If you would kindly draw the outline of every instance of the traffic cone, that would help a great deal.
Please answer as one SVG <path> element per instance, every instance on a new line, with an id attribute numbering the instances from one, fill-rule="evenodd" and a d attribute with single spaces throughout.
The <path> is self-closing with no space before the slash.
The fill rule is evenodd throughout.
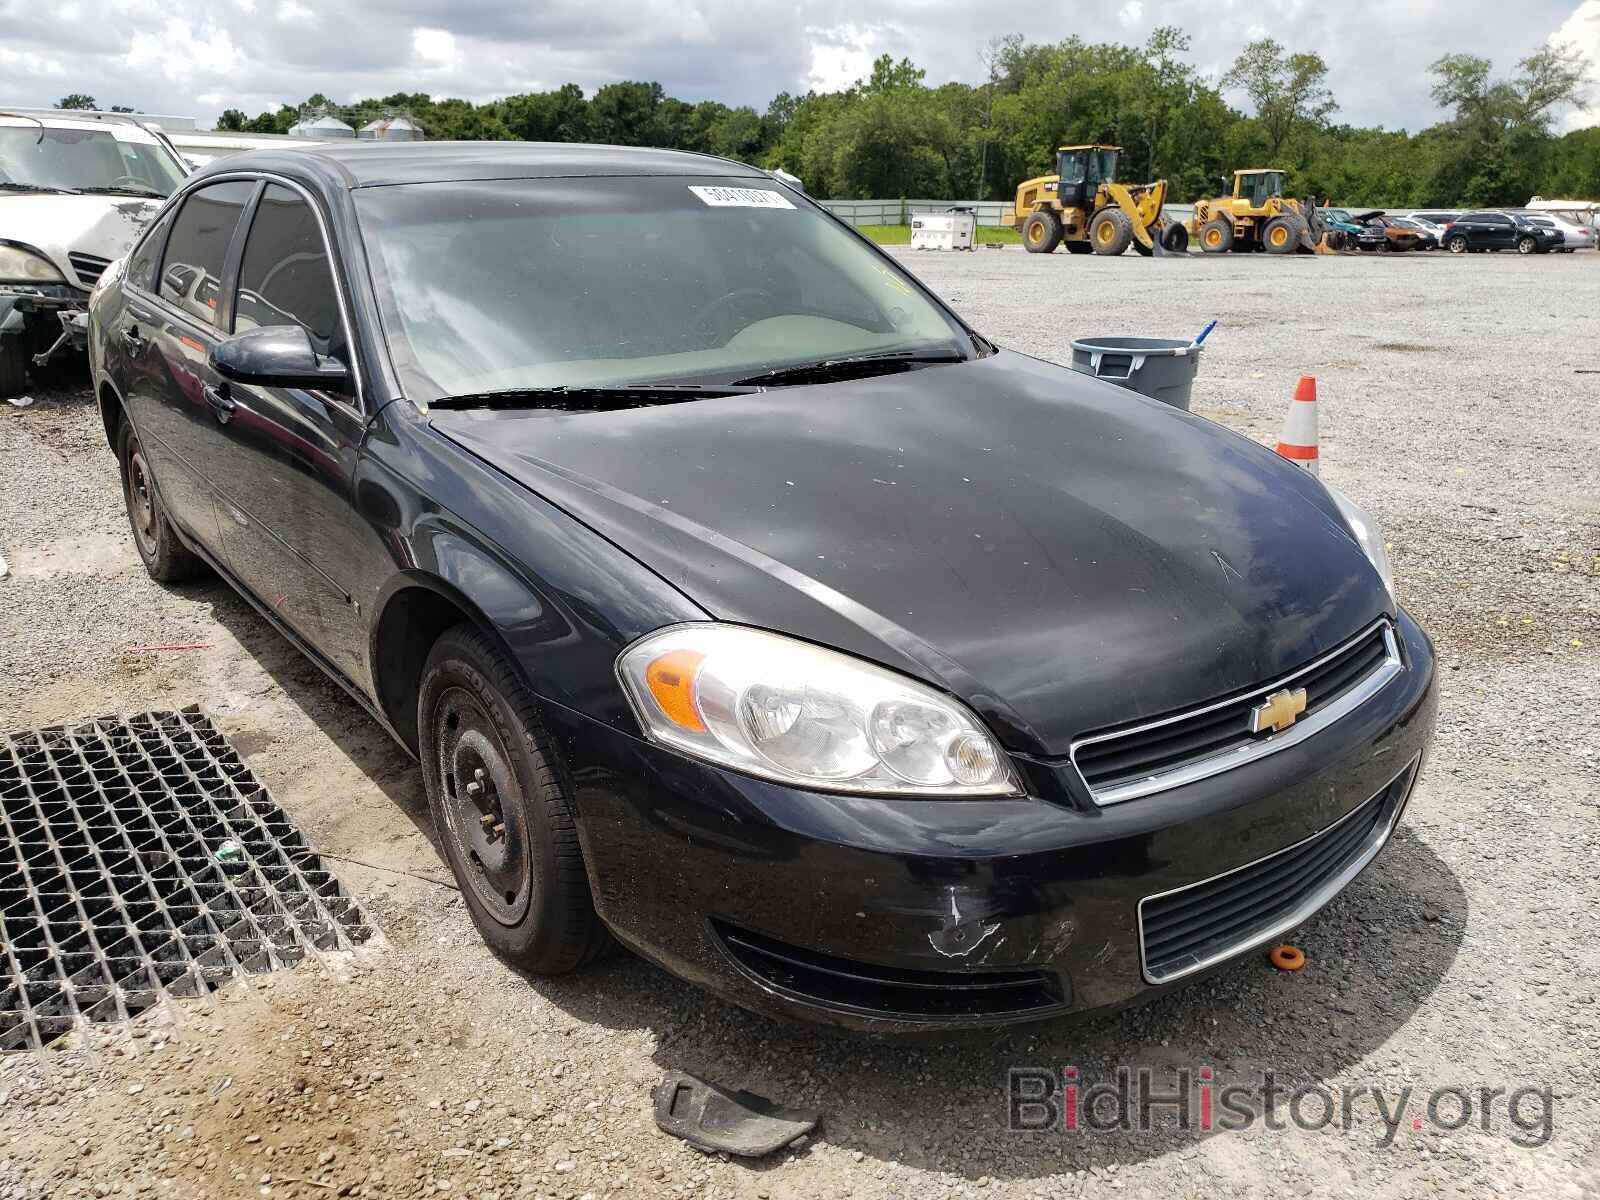
<path id="1" fill-rule="evenodd" d="M 1278 454 L 1297 463 L 1315 476 L 1319 476 L 1318 457 L 1317 394 L 1315 377 L 1307 375 L 1301 377 L 1295 389 L 1293 400 L 1276 450 Z"/>

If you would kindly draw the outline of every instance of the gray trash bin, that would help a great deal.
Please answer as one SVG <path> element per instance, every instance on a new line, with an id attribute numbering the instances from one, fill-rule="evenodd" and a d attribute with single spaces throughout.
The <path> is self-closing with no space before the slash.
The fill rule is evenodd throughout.
<path id="1" fill-rule="evenodd" d="M 1189 411 L 1192 384 L 1198 369 L 1201 348 L 1186 340 L 1117 336 L 1076 339 L 1071 344 L 1073 369 L 1116 384 L 1183 410 Z"/>

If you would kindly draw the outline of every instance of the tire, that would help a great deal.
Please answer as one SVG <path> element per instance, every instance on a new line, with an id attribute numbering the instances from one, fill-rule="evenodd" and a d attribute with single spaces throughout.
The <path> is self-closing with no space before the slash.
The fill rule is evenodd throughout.
<path id="1" fill-rule="evenodd" d="M 23 394 L 27 387 L 29 359 L 27 338 L 19 333 L 11 336 L 0 336 L 0 398 L 9 398 Z"/>
<path id="2" fill-rule="evenodd" d="M 1463 235 L 1448 236 L 1444 245 L 1448 253 L 1455 255 L 1464 254 L 1469 248 L 1467 238 Z"/>
<path id="3" fill-rule="evenodd" d="M 1069 254 L 1078 255 L 1083 255 L 1092 253 L 1092 248 L 1087 240 L 1082 239 L 1072 240 L 1064 240 L 1064 244 Z"/>
<path id="4" fill-rule="evenodd" d="M 204 561 L 182 544 L 165 511 L 153 473 L 131 424 L 124 419 L 119 426 L 117 442 L 126 509 L 136 549 L 149 576 L 160 584 L 182 582 L 206 574 L 208 569 Z"/>
<path id="5" fill-rule="evenodd" d="M 1262 244 L 1267 253 L 1277 255 L 1292 254 L 1299 248 L 1301 224 L 1294 217 L 1280 216 L 1269 221 L 1262 233 Z"/>
<path id="6" fill-rule="evenodd" d="M 1227 218 L 1217 217 L 1205 223 L 1199 231 L 1200 249 L 1205 253 L 1226 253 L 1233 248 L 1235 239 L 1233 226 Z"/>
<path id="7" fill-rule="evenodd" d="M 535 698 L 513 665 L 483 633 L 463 624 L 446 631 L 434 645 L 423 668 L 418 697 L 419 756 L 435 828 L 474 924 L 492 950 L 513 964 L 534 974 L 567 974 L 603 956 L 613 944 L 594 907 L 576 827 L 570 790 L 539 715 Z"/>
<path id="8" fill-rule="evenodd" d="M 1518 239 L 1515 247 L 1518 253 L 1522 255 L 1528 255 L 1534 253 L 1538 250 L 1538 245 L 1534 238 L 1527 236 L 1523 236 Z"/>
<path id="9" fill-rule="evenodd" d="M 1061 223 L 1057 214 L 1051 209 L 1040 209 L 1030 214 L 1024 221 L 1021 233 L 1023 243 L 1026 250 L 1032 253 L 1052 253 L 1060 243 L 1062 234 Z"/>
<path id="10" fill-rule="evenodd" d="M 1093 216 L 1088 227 L 1089 242 L 1095 254 L 1106 256 L 1117 256 L 1124 253 L 1133 240 L 1132 223 L 1126 214 L 1119 209 L 1105 208 Z"/>
<path id="11" fill-rule="evenodd" d="M 1176 222 L 1169 225 L 1162 231 L 1161 242 L 1164 250 L 1175 253 L 1187 253 L 1189 240 L 1188 229 L 1181 223 Z"/>
<path id="12" fill-rule="evenodd" d="M 1139 256 L 1146 257 L 1152 257 L 1154 253 L 1153 245 L 1155 241 L 1159 236 L 1160 230 L 1148 231 L 1152 239 L 1152 247 L 1147 247 L 1136 238 L 1131 242 L 1132 247 Z"/>

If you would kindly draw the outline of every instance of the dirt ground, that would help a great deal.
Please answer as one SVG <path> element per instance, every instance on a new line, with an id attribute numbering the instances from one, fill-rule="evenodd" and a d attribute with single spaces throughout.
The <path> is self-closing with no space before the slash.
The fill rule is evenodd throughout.
<path id="1" fill-rule="evenodd" d="M 209 1000 L 166 1005 L 117 1041 L 0 1057 L 0 1200 L 77 1196 L 865 1197 L 1166 1195 L 1600 1195 L 1600 883 L 1600 378 L 1593 319 L 1600 306 L 1600 257 L 1242 261 L 1215 264 L 1032 258 L 1015 249 L 902 257 L 997 341 L 1062 361 L 1074 334 L 1187 332 L 1220 315 L 1196 390 L 1196 409 L 1258 439 L 1272 441 L 1297 375 L 1313 371 L 1323 386 L 1324 475 L 1373 510 L 1388 534 L 1403 597 L 1439 642 L 1442 696 L 1439 740 L 1397 839 L 1352 887 L 1297 935 L 1310 964 L 1287 975 L 1254 956 L 1142 1008 L 1084 1021 L 960 1039 L 887 1043 L 772 1022 L 734 1009 L 627 955 L 558 981 L 521 977 L 480 945 L 436 847 L 417 769 L 360 710 L 219 583 L 160 588 L 139 569 L 86 378 L 72 377 L 0 412 L 0 729 L 200 703 L 359 900 L 382 935 L 354 958 L 265 976 Z M 1007 1067 L 1073 1065 L 1085 1085 L 1143 1065 L 1169 1086 L 1180 1068 L 1247 1083 L 1272 1070 L 1282 1090 L 1361 1088 L 1349 1128 L 1180 1129 L 1168 1113 L 1153 1132 L 1007 1132 Z M 649 1090 L 671 1068 L 821 1110 L 815 1136 L 753 1165 L 699 1154 L 654 1129 Z M 1464 1087 L 1471 1119 L 1450 1131 L 1459 1097 L 1426 1110 L 1431 1092 Z M 1480 1088 L 1506 1089 L 1484 1114 Z"/>

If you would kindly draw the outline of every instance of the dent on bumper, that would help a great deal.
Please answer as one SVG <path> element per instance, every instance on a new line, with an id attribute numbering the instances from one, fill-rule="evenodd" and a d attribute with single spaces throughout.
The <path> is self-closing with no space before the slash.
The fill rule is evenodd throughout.
<path id="1" fill-rule="evenodd" d="M 1436 703 L 1432 648 L 1419 626 L 1400 614 L 1406 671 L 1370 704 L 1306 742 L 1243 768 L 1158 795 L 1098 810 L 1065 783 L 1066 764 L 1023 763 L 1037 794 L 1004 800 L 904 801 L 804 793 L 706 766 L 568 712 L 548 714 L 577 789 L 580 830 L 598 908 L 619 939 L 676 974 L 759 1011 L 881 1031 L 998 1023 L 1124 1004 L 1158 988 L 1147 980 L 1140 953 L 1139 902 L 1248 865 L 1334 825 L 1403 774 L 1408 789 L 1432 736 Z M 994 983 L 990 994 L 1045 997 L 1019 1013 L 933 1005 L 915 1013 L 871 999 L 872 977 L 917 996 L 962 978 Z M 781 979 L 847 979 L 825 1002 L 782 985 Z M 761 953 L 792 960 L 787 976 L 751 969 Z"/>

